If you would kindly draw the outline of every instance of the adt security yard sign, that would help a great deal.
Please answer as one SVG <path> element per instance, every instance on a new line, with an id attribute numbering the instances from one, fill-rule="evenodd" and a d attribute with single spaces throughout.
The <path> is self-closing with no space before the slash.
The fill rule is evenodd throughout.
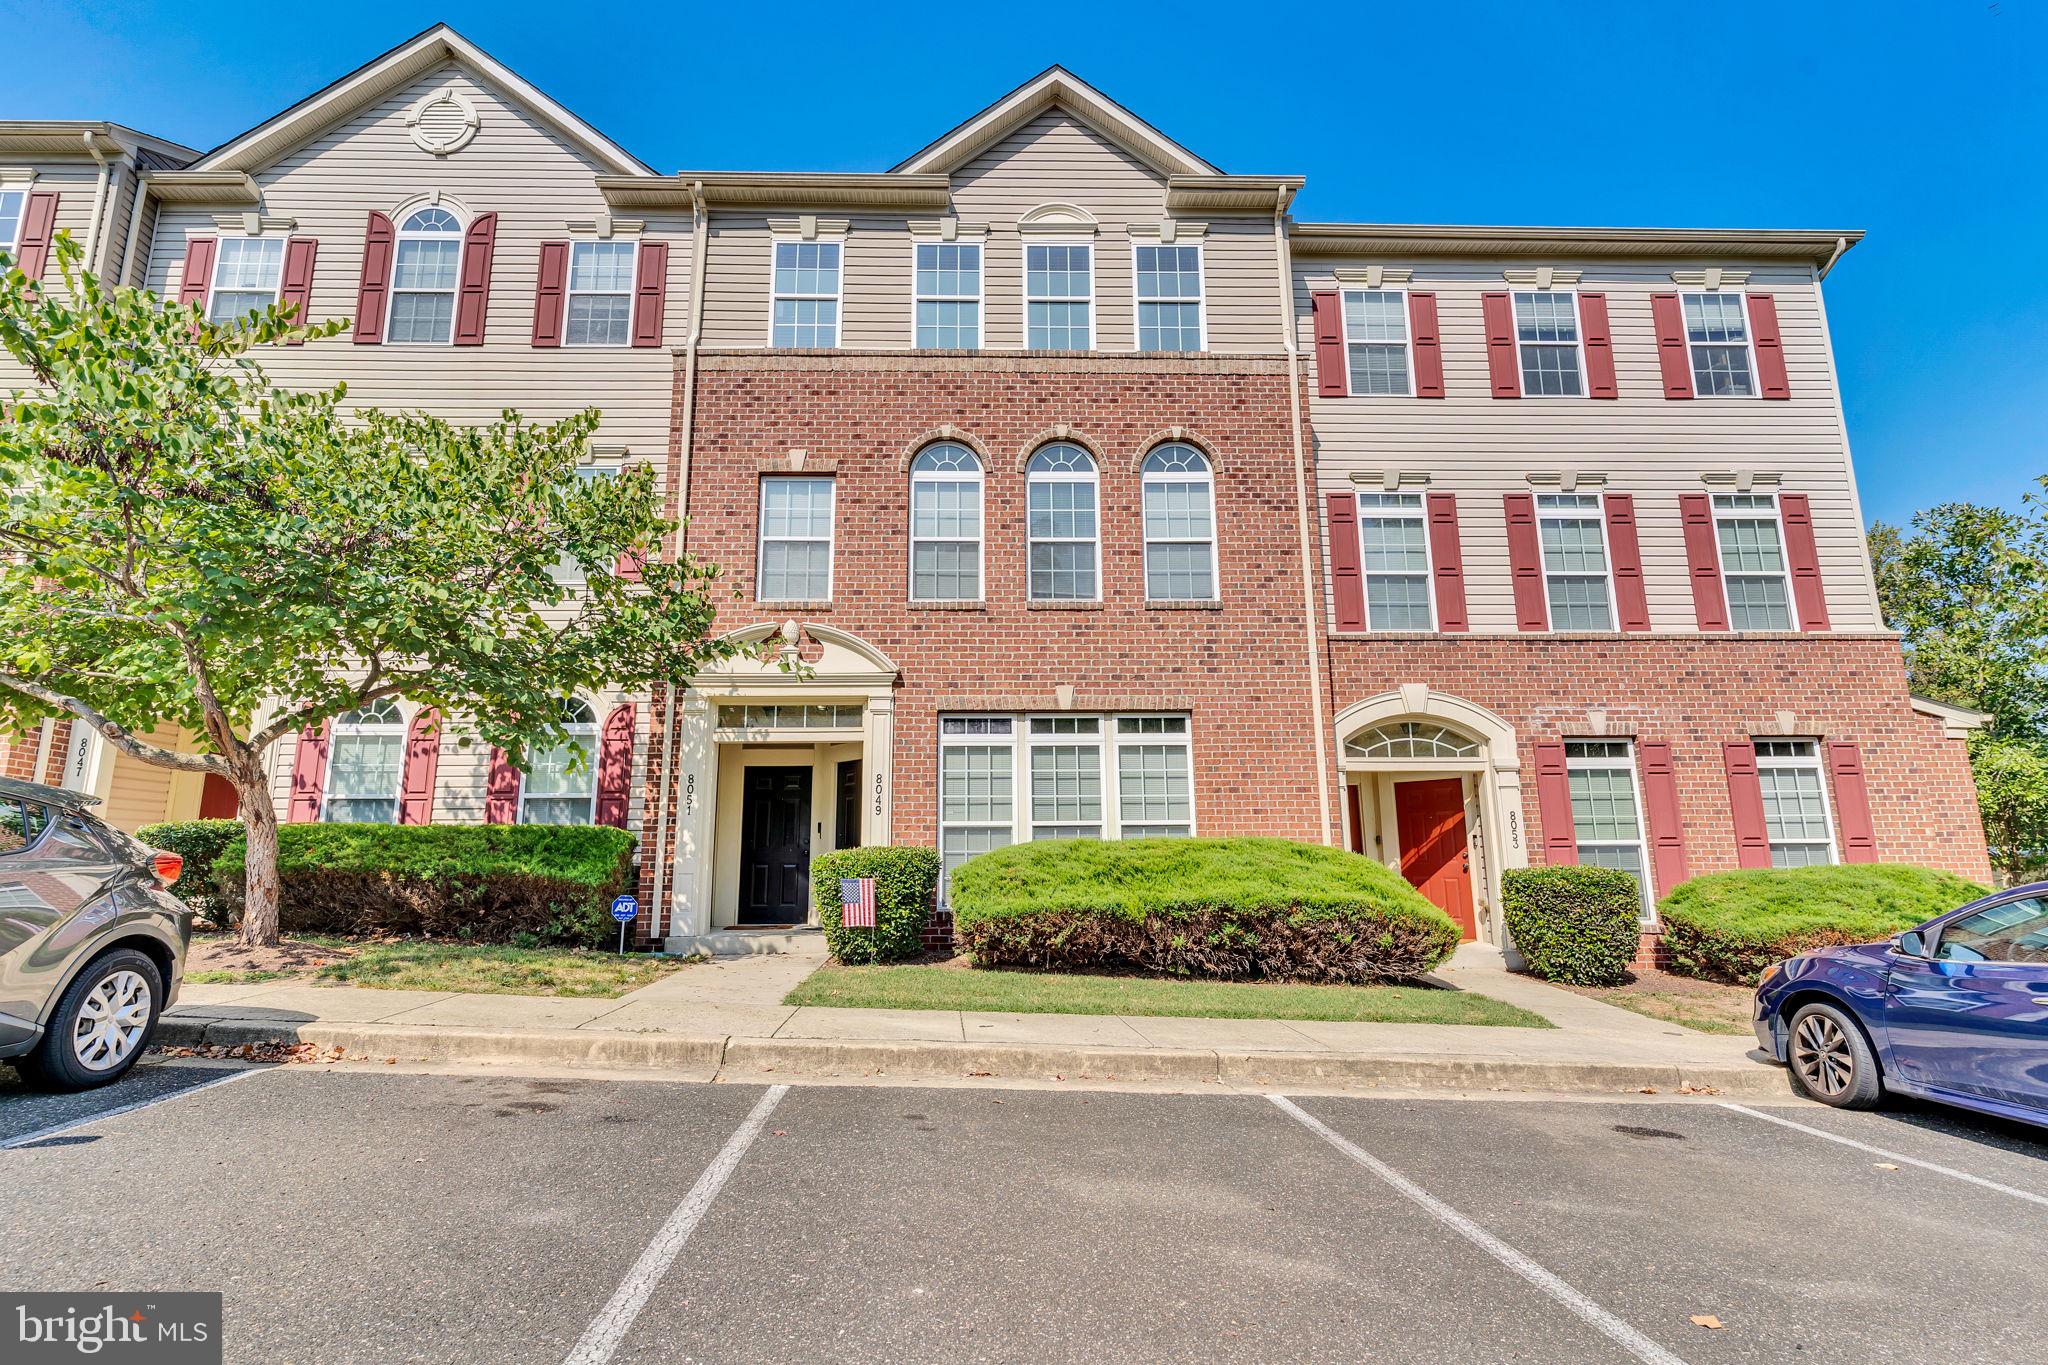
<path id="1" fill-rule="evenodd" d="M 628 894 L 622 894 L 613 900 L 610 907 L 611 915 L 620 925 L 619 953 L 623 953 L 626 930 L 626 925 L 636 920 L 639 913 L 639 904 L 636 897 Z"/>

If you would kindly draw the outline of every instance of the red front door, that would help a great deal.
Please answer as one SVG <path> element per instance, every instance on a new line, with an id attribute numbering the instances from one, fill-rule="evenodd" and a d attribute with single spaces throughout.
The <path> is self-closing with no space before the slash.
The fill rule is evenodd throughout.
<path id="1" fill-rule="evenodd" d="M 213 773 L 207 773 L 203 779 L 199 816 L 203 819 L 232 819 L 239 817 L 239 800 L 235 789 L 225 778 Z"/>
<path id="2" fill-rule="evenodd" d="M 1447 913 L 1460 926 L 1462 939 L 1471 940 L 1477 937 L 1472 897 L 1462 781 L 1456 778 L 1396 783 L 1394 789 L 1401 872 L 1425 897 Z"/>

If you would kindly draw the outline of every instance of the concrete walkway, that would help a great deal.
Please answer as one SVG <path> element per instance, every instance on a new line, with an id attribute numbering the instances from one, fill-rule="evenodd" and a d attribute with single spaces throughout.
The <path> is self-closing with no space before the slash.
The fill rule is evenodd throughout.
<path id="1" fill-rule="evenodd" d="M 602 1000 L 402 991 L 282 983 L 186 987 L 158 1038 L 167 1045 L 226 1044 L 291 1039 L 360 1054 L 424 1061 L 464 1060 L 658 1068 L 715 1078 L 1002 1077 L 1262 1084 L 1591 1090 L 1706 1089 L 1754 1095 L 1784 1093 L 1784 1073 L 1751 1059 L 1752 1040 L 1695 1033 L 1506 972 L 1497 950 L 1467 944 L 1437 976 L 1442 983 L 1521 1006 L 1548 1019 L 1555 1028 L 824 1008 L 784 1006 L 782 998 L 823 961 L 821 938 L 810 952 L 752 955 L 690 966 L 620 998 Z"/>

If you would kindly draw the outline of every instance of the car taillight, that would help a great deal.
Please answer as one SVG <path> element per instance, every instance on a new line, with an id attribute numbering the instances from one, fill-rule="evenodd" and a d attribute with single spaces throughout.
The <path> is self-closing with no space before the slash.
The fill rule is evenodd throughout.
<path id="1" fill-rule="evenodd" d="M 157 852 L 152 855 L 151 864 L 155 875 L 163 886 L 167 888 L 173 885 L 181 876 L 184 859 L 181 854 L 173 852 Z"/>

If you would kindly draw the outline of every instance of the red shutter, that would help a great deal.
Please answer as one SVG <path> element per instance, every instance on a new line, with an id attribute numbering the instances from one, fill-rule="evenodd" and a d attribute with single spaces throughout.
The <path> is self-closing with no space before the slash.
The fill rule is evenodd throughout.
<path id="1" fill-rule="evenodd" d="M 296 748 L 287 821 L 297 823 L 316 822 L 320 817 L 331 735 L 331 720 L 316 728 L 308 726 L 301 731 Z"/>
<path id="2" fill-rule="evenodd" d="M 1702 631 L 1725 631 L 1730 627 L 1720 570 L 1710 499 L 1706 494 L 1680 494 L 1682 524 L 1695 605 L 1697 628 Z"/>
<path id="3" fill-rule="evenodd" d="M 1800 630 L 1805 631 L 1825 631 L 1829 629 L 1809 500 L 1806 495 L 1783 494 L 1778 498 L 1785 539 L 1786 559 L 1791 572 L 1793 596 Z"/>
<path id="4" fill-rule="evenodd" d="M 632 346 L 658 349 L 663 343 L 663 333 L 669 248 L 666 242 L 642 242 L 638 251 L 635 298 L 632 325 Z"/>
<path id="5" fill-rule="evenodd" d="M 1504 495 L 1507 540 L 1518 629 L 1525 631 L 1546 631 L 1548 624 L 1538 533 L 1535 519 L 1533 494 L 1511 494 Z"/>
<path id="6" fill-rule="evenodd" d="M 293 318 L 294 325 L 306 325 L 310 320 L 310 296 L 317 252 L 317 240 L 307 237 L 292 237 L 287 240 L 281 278 L 280 303 L 296 309 Z M 298 338 L 287 344 L 304 345 L 304 338 Z"/>
<path id="7" fill-rule="evenodd" d="M 1774 297 L 1769 294 L 1754 293 L 1747 296 L 1748 312 L 1758 372 L 1760 396 L 1768 400 L 1789 400 L 1789 382 Z"/>
<path id="8" fill-rule="evenodd" d="M 1840 829 L 1842 858 L 1846 863 L 1871 863 L 1877 861 L 1874 833 L 1866 780 L 1861 764 L 1858 745 L 1848 742 L 1829 742 L 1826 747 L 1834 782 L 1835 810 Z"/>
<path id="9" fill-rule="evenodd" d="M 1619 627 L 1622 631 L 1647 631 L 1650 627 L 1641 557 L 1632 494 L 1609 493 L 1603 499 Z"/>
<path id="10" fill-rule="evenodd" d="M 1641 741 L 1637 746 L 1652 856 L 1654 899 L 1667 894 L 1689 877 L 1671 748 L 1667 742 Z"/>
<path id="11" fill-rule="evenodd" d="M 371 211 L 368 216 L 353 338 L 356 344 L 379 344 L 383 339 L 395 248 L 395 230 L 390 219 L 380 212 Z"/>
<path id="12" fill-rule="evenodd" d="M 1771 856 L 1754 744 L 1747 740 L 1724 743 L 1724 755 L 1738 863 L 1741 868 L 1767 868 L 1771 866 Z"/>
<path id="13" fill-rule="evenodd" d="M 217 250 L 217 239 L 212 237 L 188 238 L 185 260 L 181 274 L 178 300 L 181 305 L 197 305 L 203 312 L 206 308 Z"/>
<path id="14" fill-rule="evenodd" d="M 478 215 L 465 234 L 460 267 L 460 280 L 453 343 L 458 346 L 480 346 L 484 343 L 497 218 L 495 212 Z"/>
<path id="15" fill-rule="evenodd" d="M 1344 785 L 1347 824 L 1350 840 L 1350 848 L 1352 852 L 1365 853 L 1365 848 L 1358 786 L 1347 781 Z"/>
<path id="16" fill-rule="evenodd" d="M 1444 380 L 1435 293 L 1409 293 L 1408 299 L 1417 398 L 1445 398 Z"/>
<path id="17" fill-rule="evenodd" d="M 1327 527 L 1334 607 L 1338 630 L 1363 630 L 1367 628 L 1362 577 L 1362 549 L 1359 534 L 1356 497 L 1349 493 L 1332 493 L 1327 498 Z"/>
<path id="18" fill-rule="evenodd" d="M 597 824 L 625 829 L 628 818 L 635 716 L 635 707 L 630 703 L 622 703 L 611 711 L 602 727 L 600 752 L 598 757 L 595 819 Z"/>
<path id="19" fill-rule="evenodd" d="M 1595 399 L 1614 399 L 1619 396 L 1612 350 L 1607 301 L 1605 293 L 1580 293 L 1579 300 L 1581 334 L 1586 359 L 1588 396 Z"/>
<path id="20" fill-rule="evenodd" d="M 535 347 L 559 347 L 562 341 L 565 294 L 570 254 L 570 243 L 565 241 L 541 243 L 531 344 Z"/>
<path id="21" fill-rule="evenodd" d="M 504 749 L 493 747 L 487 781 L 484 811 L 485 822 L 489 824 L 513 824 L 517 821 L 522 775 L 512 763 Z"/>
<path id="22" fill-rule="evenodd" d="M 1564 743 L 1558 742 L 1538 742 L 1534 746 L 1537 792 L 1545 861 L 1548 865 L 1572 865 L 1578 862 L 1575 833 Z"/>
<path id="23" fill-rule="evenodd" d="M 1502 292 L 1490 292 L 1482 294 L 1482 304 L 1492 396 L 1496 398 L 1517 398 L 1521 396 L 1512 307 L 1509 294 Z"/>
<path id="24" fill-rule="evenodd" d="M 1657 340 L 1664 395 L 1667 399 L 1693 399 L 1690 359 L 1679 296 L 1673 293 L 1651 295 L 1652 317 Z"/>
<path id="25" fill-rule="evenodd" d="M 53 192 L 31 192 L 26 200 L 15 254 L 18 268 L 32 281 L 39 281 L 47 267 L 50 248 L 54 239 L 56 217 L 60 194 Z"/>
<path id="26" fill-rule="evenodd" d="M 398 822 L 405 825 L 424 825 L 431 822 L 441 736 L 438 710 L 424 707 L 414 716 L 407 733 Z"/>
<path id="27" fill-rule="evenodd" d="M 1455 494 L 1446 492 L 1429 494 L 1426 501 L 1430 552 L 1434 570 L 1438 630 L 1444 632 L 1464 632 L 1469 630 L 1462 564 L 1462 552 Z"/>
<path id="28" fill-rule="evenodd" d="M 1339 293 L 1332 291 L 1320 291 L 1312 294 L 1313 312 L 1313 333 L 1318 382 L 1318 395 L 1324 397 L 1344 397 L 1348 395 L 1348 380 Z"/>

